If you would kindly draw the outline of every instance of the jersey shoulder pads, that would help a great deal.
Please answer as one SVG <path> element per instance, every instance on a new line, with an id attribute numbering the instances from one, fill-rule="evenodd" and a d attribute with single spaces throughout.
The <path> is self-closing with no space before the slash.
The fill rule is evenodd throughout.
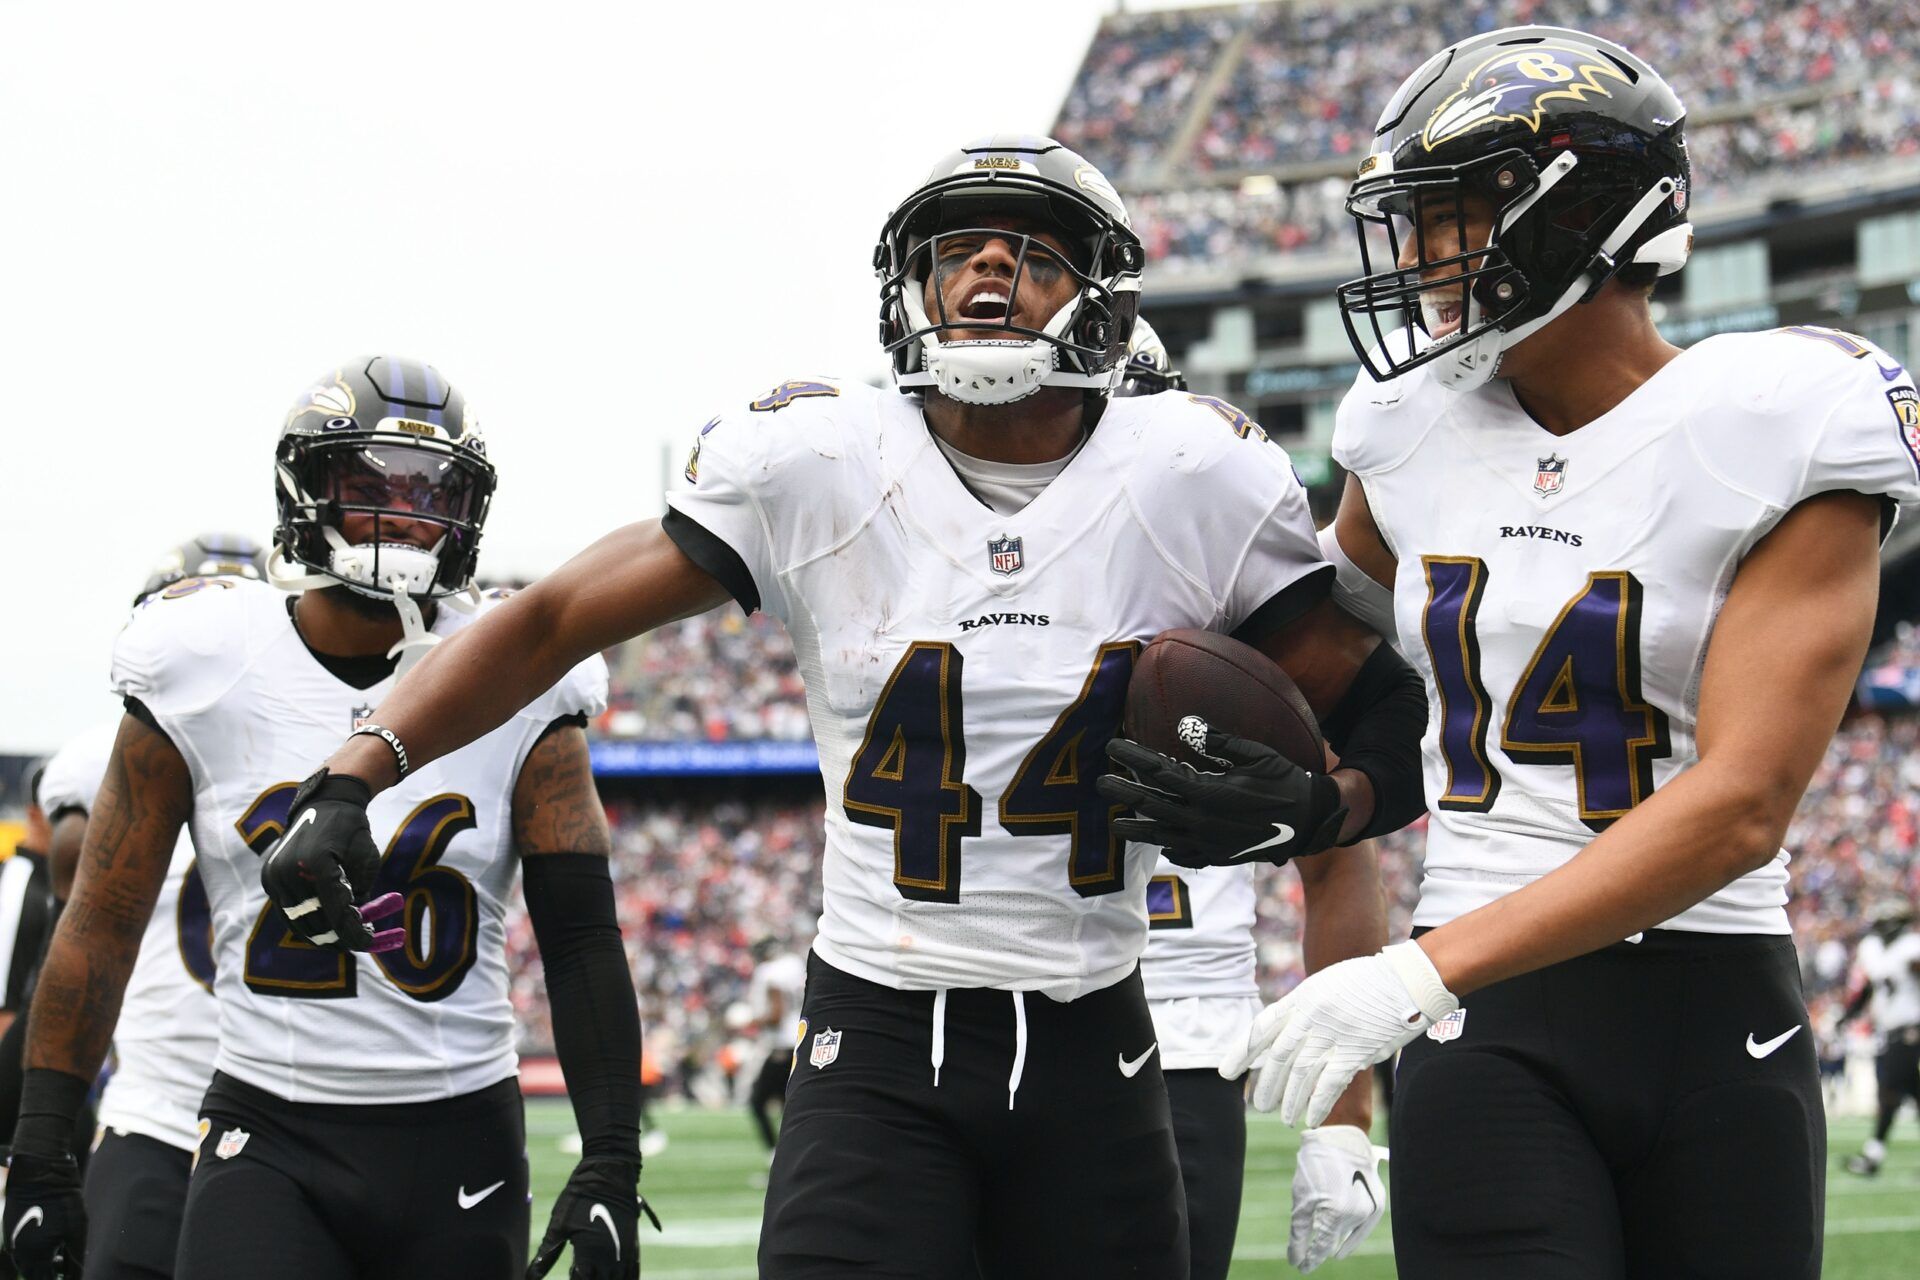
<path id="1" fill-rule="evenodd" d="M 1442 416 L 1450 393 L 1431 376 L 1430 366 L 1422 366 L 1384 382 L 1375 381 L 1363 368 L 1337 407 L 1331 447 L 1332 456 L 1346 470 L 1362 477 L 1391 470 L 1409 458 Z"/>
<path id="2" fill-rule="evenodd" d="M 1920 501 L 1920 393 L 1910 372 L 1880 348 L 1853 334 L 1817 326 L 1791 326 L 1761 333 L 1721 335 L 1698 344 L 1699 361 L 1691 376 L 1698 398 L 1688 414 L 1689 428 L 1706 466 L 1730 484 L 1782 510 L 1823 492 L 1854 490 L 1905 504 Z"/>
<path id="3" fill-rule="evenodd" d="M 94 726 L 71 739 L 50 758 L 43 773 L 40 789 L 40 806 L 51 821 L 67 810 L 91 811 L 109 763 L 118 728 L 118 721 Z"/>
<path id="4" fill-rule="evenodd" d="M 266 582 L 234 577 L 186 578 L 152 595 L 138 605 L 114 644 L 111 684 L 116 695 L 138 698 L 154 715 L 163 718 L 190 715 L 211 705 L 239 681 L 258 649 L 278 628 L 286 626 L 286 594 Z"/>

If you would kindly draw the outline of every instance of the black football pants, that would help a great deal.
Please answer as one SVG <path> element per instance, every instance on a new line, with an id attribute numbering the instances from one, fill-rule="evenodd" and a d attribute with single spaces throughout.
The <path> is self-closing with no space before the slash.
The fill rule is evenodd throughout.
<path id="1" fill-rule="evenodd" d="M 520 1280 L 526 1267 L 529 1239 L 528 1178 L 523 1109 L 516 1079 L 506 1080 L 474 1093 L 440 1101 L 356 1106 L 294 1103 L 216 1072 L 202 1107 L 203 1135 L 187 1197 L 175 1280 Z"/>
<path id="2" fill-rule="evenodd" d="M 88 1216 L 85 1271 L 86 1280 L 167 1280 L 172 1276 L 193 1155 L 144 1135 L 107 1130 L 102 1135 L 86 1171 L 83 1196 Z"/>
<path id="3" fill-rule="evenodd" d="M 1085 1276 L 1186 1280 L 1189 1260 L 1185 1213 L 1167 1096 L 1153 1047 L 1156 1037 L 1138 974 L 1069 1003 L 999 990 L 897 991 L 847 974 L 810 957 L 802 1029 L 767 1193 L 759 1253 L 761 1280 L 845 1280 L 852 1276 L 919 1280 L 1048 1280 Z"/>
<path id="4" fill-rule="evenodd" d="M 1476 1280 L 1510 1276 L 1536 1280 L 1813 1280 L 1821 1273 L 1826 1135 L 1815 1057 L 1791 938 L 1650 931 L 1639 944 L 1624 943 L 1471 993 L 1454 1039 L 1418 1038 L 1402 1051 L 1392 1118 L 1392 1219 L 1397 1266 L 1402 1280 Z"/>
<path id="5" fill-rule="evenodd" d="M 1191 1280 L 1226 1280 L 1241 1210 L 1247 1136 L 1244 1077 L 1228 1080 L 1212 1069 L 1169 1070 L 1165 1076 L 1185 1194 L 1190 1240 Z"/>

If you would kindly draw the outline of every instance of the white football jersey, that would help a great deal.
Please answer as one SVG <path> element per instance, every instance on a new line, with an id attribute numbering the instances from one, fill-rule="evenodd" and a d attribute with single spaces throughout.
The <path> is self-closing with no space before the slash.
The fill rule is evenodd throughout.
<path id="1" fill-rule="evenodd" d="M 749 983 L 748 1000 L 756 1019 L 765 1024 L 765 1037 L 769 1043 L 788 1049 L 797 1042 L 806 980 L 806 962 L 799 954 L 784 952 L 756 966 Z M 772 1023 L 772 995 L 775 991 L 780 994 L 783 1004 L 782 1016 L 777 1024 Z"/>
<path id="2" fill-rule="evenodd" d="M 518 861 L 511 843 L 511 796 L 524 758 L 550 723 L 572 713 L 596 714 L 604 705 L 607 671 L 596 656 L 492 733 L 418 769 L 372 802 L 369 821 L 384 855 L 373 891 L 406 894 L 407 946 L 380 956 L 315 949 L 294 937 L 259 885 L 259 860 L 280 836 L 296 787 L 393 688 L 392 676 L 362 690 L 338 679 L 311 654 L 292 624 L 286 594 L 264 583 L 223 577 L 179 583 L 138 608 L 114 648 L 115 691 L 140 700 L 179 749 L 191 771 L 195 792 L 191 828 L 212 919 L 219 1026 L 218 1070 L 292 1101 L 351 1104 L 427 1101 L 471 1093 L 515 1074 L 514 1026 L 507 988 L 503 912 Z M 445 636 L 465 625 L 468 616 L 443 606 L 432 629 Z"/>
<path id="3" fill-rule="evenodd" d="M 190 833 L 183 828 L 142 939 L 113 1035 L 115 1067 L 96 1109 L 102 1127 L 142 1135 L 186 1151 L 197 1147 L 196 1117 L 212 1074 L 217 1045 L 218 1014 L 212 993 L 213 955 L 206 893 L 197 873 Z M 90 815 L 111 759 L 118 721 L 87 731 L 65 745 L 50 761 L 42 793 L 50 814 L 69 807 Z"/>
<path id="4" fill-rule="evenodd" d="M 1147 893 L 1149 935 L 1142 961 L 1142 977 L 1149 1000 L 1199 996 L 1257 996 L 1256 957 L 1252 932 L 1255 922 L 1256 895 L 1253 865 L 1186 869 L 1159 857 Z"/>
<path id="5" fill-rule="evenodd" d="M 933 440 L 916 398 L 845 382 L 797 381 L 707 425 L 670 506 L 738 557 L 762 606 L 788 626 L 805 683 L 827 796 L 824 911 L 814 949 L 833 966 L 902 990 L 977 987 L 1041 991 L 1061 1001 L 1110 985 L 1135 968 L 1146 934 L 1145 892 L 1156 851 L 1113 840 L 1107 826 L 1116 810 L 1094 791 L 1140 644 L 1169 627 L 1263 630 L 1325 595 L 1332 571 L 1320 558 L 1303 490 L 1285 453 L 1231 405 L 1178 393 L 1110 401 L 1097 428 L 1064 471 L 1019 513 L 999 516 L 964 486 Z"/>
<path id="6" fill-rule="evenodd" d="M 1711 338 L 1680 354 L 1613 410 L 1565 437 L 1547 434 L 1525 413 L 1504 380 L 1464 394 L 1443 389 L 1425 366 L 1384 384 L 1363 376 L 1341 404 L 1332 451 L 1360 480 L 1381 533 L 1396 557 L 1395 612 L 1402 649 L 1425 679 L 1431 707 L 1424 749 L 1430 832 L 1416 926 L 1441 925 L 1551 871 L 1697 757 L 1694 736 L 1700 678 L 1714 622 L 1742 558 L 1800 500 L 1828 491 L 1855 490 L 1905 503 L 1920 499 L 1920 405 L 1911 376 L 1883 352 L 1830 329 L 1799 328 Z M 1665 923 L 1664 927 L 1713 933 L 1788 933 L 1786 853 Z"/>
<path id="7" fill-rule="evenodd" d="M 1876 1034 L 1920 1025 L 1920 974 L 1915 973 L 1913 965 L 1920 960 L 1920 932 L 1909 930 L 1889 942 L 1870 934 L 1859 945 L 1857 960 L 1863 975 L 1872 985 L 1870 1012 Z"/>

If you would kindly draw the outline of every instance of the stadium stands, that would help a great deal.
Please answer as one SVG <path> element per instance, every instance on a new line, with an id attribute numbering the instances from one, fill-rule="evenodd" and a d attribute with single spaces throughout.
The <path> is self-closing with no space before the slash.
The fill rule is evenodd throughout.
<path id="1" fill-rule="evenodd" d="M 1129 196 L 1152 260 L 1170 271 L 1326 247 L 1346 248 L 1341 202 L 1353 165 L 1366 152 L 1373 118 L 1401 79 L 1442 42 L 1505 25 L 1533 22 L 1580 27 L 1627 45 L 1657 65 L 1689 102 L 1697 191 L 1706 196 L 1756 198 L 1797 189 L 1813 177 L 1838 181 L 1859 162 L 1920 157 L 1920 29 L 1901 0 L 1873 0 L 1838 8 L 1787 0 L 1691 1 L 1635 12 L 1598 0 L 1407 0 L 1401 3 L 1267 4 L 1112 16 L 1102 23 L 1061 112 L 1055 132 L 1113 175 Z"/>

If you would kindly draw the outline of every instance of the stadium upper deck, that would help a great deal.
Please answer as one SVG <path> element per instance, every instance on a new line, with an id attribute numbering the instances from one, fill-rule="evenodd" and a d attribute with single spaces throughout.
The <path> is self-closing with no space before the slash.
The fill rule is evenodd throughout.
<path id="1" fill-rule="evenodd" d="M 1652 61 L 1689 101 L 1696 182 L 1708 223 L 1747 216 L 1776 197 L 1920 182 L 1920 28 L 1904 0 L 1825 6 L 1788 0 L 1682 1 L 1639 14 L 1586 0 L 1350 0 L 1346 3 L 1283 3 L 1116 14 L 1101 24 L 1059 115 L 1055 134 L 1107 169 L 1129 195 L 1152 259 L 1165 277 L 1224 277 L 1251 263 L 1307 275 L 1333 268 L 1309 261 L 1279 266 L 1272 259 L 1314 253 L 1343 261 L 1350 250 L 1340 202 L 1378 110 L 1404 75 L 1443 43 L 1500 26 L 1533 22 L 1580 27 L 1627 45 Z"/>

